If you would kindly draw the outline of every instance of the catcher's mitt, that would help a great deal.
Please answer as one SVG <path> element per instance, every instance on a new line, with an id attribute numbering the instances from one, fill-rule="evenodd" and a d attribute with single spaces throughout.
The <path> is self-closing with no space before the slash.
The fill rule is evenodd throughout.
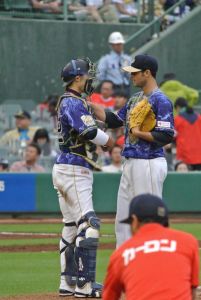
<path id="1" fill-rule="evenodd" d="M 147 99 L 143 99 L 134 107 L 130 113 L 129 120 L 129 124 L 130 130 L 135 127 L 140 127 L 140 130 L 144 132 L 150 131 L 155 127 L 156 123 L 155 115 L 151 107 L 151 105 L 148 101 Z"/>

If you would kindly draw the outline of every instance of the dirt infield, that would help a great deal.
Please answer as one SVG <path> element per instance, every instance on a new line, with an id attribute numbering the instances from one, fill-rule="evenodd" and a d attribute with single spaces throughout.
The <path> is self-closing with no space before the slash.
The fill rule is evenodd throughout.
<path id="1" fill-rule="evenodd" d="M 6 297 L 0 297 L 0 300 L 59 300 L 64 299 L 73 300 L 77 299 L 72 296 L 64 297 L 59 297 L 58 294 L 54 293 L 55 294 L 51 293 L 49 294 L 33 295 L 29 295 Z M 197 293 L 196 300 L 201 300 L 201 290 L 198 290 Z M 124 297 L 122 297 L 121 300 L 124 300 Z M 84 299 L 90 299 L 88 298 L 81 298 Z M 161 300 L 160 298 L 159 300 Z"/>
<path id="2" fill-rule="evenodd" d="M 0 246 L 0 252 L 39 252 L 56 251 L 60 251 L 57 249 L 59 249 L 58 245 L 42 245 L 38 244 L 40 245 L 24 245 L 6 246 Z M 113 243 L 109 243 L 105 244 L 103 243 L 99 245 L 99 249 L 109 249 L 114 250 L 115 248 L 115 244 Z M 13 239 L 15 239 L 14 237 Z"/>
<path id="3" fill-rule="evenodd" d="M 59 300 L 63 299 L 74 300 L 75 298 L 70 296 L 66 297 L 59 297 L 58 294 L 54 293 L 47 294 L 35 295 L 30 295 L 14 296 L 4 297 L 0 297 L 0 300 Z M 86 298 L 81 298 L 84 299 L 88 299 Z"/>
<path id="4" fill-rule="evenodd" d="M 26 245 L 4 246 L 0 246 L 0 252 L 38 252 L 45 251 L 43 252 L 52 251 L 58 251 L 58 246 L 51 244 L 43 245 L 45 244 L 37 245 Z M 61 234 L 57 233 L 48 234 L 50 233 L 26 233 L 20 232 L 16 233 L 12 232 L 0 232 L 0 240 L 25 239 L 29 240 L 30 239 L 38 239 L 49 238 L 53 239 L 54 238 L 59 240 Z M 0 218 L 0 224 L 57 224 L 62 223 L 61 218 L 17 218 L 13 219 L 9 218 Z M 201 218 L 189 216 L 183 217 L 185 216 L 173 216 L 171 219 L 171 223 L 201 223 Z M 108 217 L 103 216 L 101 219 L 101 223 L 110 224 L 115 222 L 113 216 L 106 216 Z M 99 245 L 99 249 L 115 249 L 115 243 L 108 243 L 106 244 L 102 243 Z M 199 241 L 199 245 L 201 248 L 201 241 Z"/>
<path id="5" fill-rule="evenodd" d="M 21 218 L 23 217 L 12 218 L 2 217 L 2 219 L 0 215 L 0 224 L 62 224 L 62 219 L 60 218 L 42 218 L 38 217 L 32 218 Z M 176 215 L 170 215 L 170 222 L 173 223 L 201 223 L 201 214 L 179 215 L 180 214 Z M 106 224 L 110 224 L 115 222 L 115 218 L 114 215 L 110 215 L 104 216 L 106 215 L 100 216 L 99 216 L 101 220 L 101 223 Z"/>

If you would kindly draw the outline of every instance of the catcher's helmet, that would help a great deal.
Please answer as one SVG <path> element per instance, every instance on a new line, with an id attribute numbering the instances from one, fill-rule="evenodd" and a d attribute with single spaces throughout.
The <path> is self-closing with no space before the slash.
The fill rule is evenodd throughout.
<path id="1" fill-rule="evenodd" d="M 82 76 L 86 74 L 92 77 L 92 78 L 95 77 L 95 65 L 87 58 L 85 59 L 74 59 L 69 62 L 63 69 L 61 73 L 61 77 L 64 82 L 68 85 L 72 83 L 75 77 L 79 75 Z"/>

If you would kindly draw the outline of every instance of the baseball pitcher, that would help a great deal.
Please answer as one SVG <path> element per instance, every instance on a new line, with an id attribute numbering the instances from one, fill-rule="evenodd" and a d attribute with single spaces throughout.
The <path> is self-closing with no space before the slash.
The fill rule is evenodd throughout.
<path id="1" fill-rule="evenodd" d="M 130 229 L 128 225 L 120 224 L 119 220 L 126 217 L 130 201 L 133 197 L 143 193 L 149 193 L 157 195 L 161 198 L 162 194 L 163 183 L 167 174 L 167 164 L 164 157 L 163 146 L 172 142 L 174 134 L 173 109 L 172 104 L 168 98 L 162 93 L 158 87 L 155 79 L 158 68 L 157 60 L 153 57 L 148 55 L 137 55 L 133 63 L 129 66 L 123 68 L 124 71 L 131 73 L 131 79 L 134 85 L 141 88 L 142 91 L 134 95 L 122 109 L 116 114 L 110 112 L 106 112 L 95 104 L 91 104 L 97 117 L 106 123 L 109 128 L 116 128 L 125 125 L 125 143 L 122 155 L 126 158 L 124 166 L 118 193 L 116 221 L 116 228 L 117 247 L 130 237 Z"/>

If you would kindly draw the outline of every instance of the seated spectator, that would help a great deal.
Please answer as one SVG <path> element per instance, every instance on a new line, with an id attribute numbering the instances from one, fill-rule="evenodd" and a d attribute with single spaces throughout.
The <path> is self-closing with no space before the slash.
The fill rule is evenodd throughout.
<path id="1" fill-rule="evenodd" d="M 29 172 L 36 173 L 45 172 L 45 169 L 37 163 L 38 160 L 40 156 L 41 152 L 40 148 L 37 144 L 31 143 L 26 148 L 25 155 L 25 159 L 22 161 L 18 161 L 13 163 L 10 168 L 10 172 L 14 172 L 23 173 Z"/>
<path id="2" fill-rule="evenodd" d="M 201 117 L 198 113 L 194 112 L 193 108 L 188 106 L 184 99 L 179 98 L 175 102 L 175 108 L 178 112 L 178 114 L 175 118 L 176 142 L 176 156 L 177 160 L 182 161 L 190 166 L 192 170 L 196 170 L 201 171 Z"/>
<path id="3" fill-rule="evenodd" d="M 199 96 L 199 95 L 198 91 L 186 85 L 185 85 L 176 79 L 176 75 L 173 73 L 168 73 L 164 75 L 164 79 L 162 83 L 160 84 L 160 88 L 174 104 L 175 100 L 180 97 L 185 98 L 189 106 L 193 106 L 194 105 L 198 102 Z"/>
<path id="4" fill-rule="evenodd" d="M 126 93 L 123 91 L 116 91 L 114 94 L 114 111 L 116 112 L 122 108 L 127 102 L 128 99 Z"/>
<path id="5" fill-rule="evenodd" d="M 106 80 L 101 83 L 100 92 L 101 93 L 93 93 L 91 96 L 91 101 L 94 103 L 100 104 L 103 107 L 110 110 L 113 110 L 115 102 L 113 95 L 113 82 L 109 80 Z"/>
<path id="6" fill-rule="evenodd" d="M 187 100 L 185 98 L 181 97 L 180 97 L 178 98 L 177 98 L 174 104 L 174 107 L 176 114 L 177 115 L 185 111 L 188 105 Z"/>
<path id="7" fill-rule="evenodd" d="M 115 145 L 110 151 L 111 160 L 111 164 L 107 166 L 103 166 L 102 169 L 103 172 L 111 173 L 122 172 L 123 168 L 122 164 L 121 147 L 117 145 Z"/>
<path id="8" fill-rule="evenodd" d="M 53 150 L 51 148 L 51 144 L 48 132 L 46 129 L 41 128 L 36 131 L 32 142 L 36 144 L 40 147 L 41 152 L 41 156 L 44 156 L 55 157 L 57 153 Z"/>
<path id="9" fill-rule="evenodd" d="M 89 9 L 85 6 L 81 4 L 79 0 L 72 0 L 68 2 L 68 9 L 69 13 L 73 13 L 75 16 L 77 20 L 86 20 L 87 16 L 91 14 L 90 13 Z"/>
<path id="10" fill-rule="evenodd" d="M 178 20 L 179 19 L 185 14 L 187 14 L 190 10 L 194 8 L 195 4 L 195 1 L 193 0 L 186 0 L 185 3 L 181 4 L 174 9 L 173 12 L 172 12 L 168 15 L 167 16 L 169 23 L 171 24 Z M 169 9 L 178 2 L 180 1 L 176 0 L 165 0 L 164 3 L 164 9 L 167 10 Z"/>
<path id="11" fill-rule="evenodd" d="M 180 161 L 176 163 L 175 166 L 175 170 L 176 172 L 185 173 L 189 171 L 189 169 L 188 165 L 181 161 Z"/>
<path id="12" fill-rule="evenodd" d="M 93 20 L 99 23 L 103 23 L 104 21 L 110 23 L 117 23 L 118 21 L 118 20 L 115 9 L 113 5 L 111 5 L 109 0 L 82 0 L 81 3 L 83 2 L 86 6 Z"/>
<path id="13" fill-rule="evenodd" d="M 102 147 L 101 146 L 97 146 L 96 149 L 96 153 L 98 158 L 97 160 L 97 164 L 102 167 L 103 166 L 108 165 L 110 162 L 110 156 L 109 152 L 107 152 L 103 151 Z"/>
<path id="14" fill-rule="evenodd" d="M 174 169 L 173 161 L 174 159 L 174 148 L 173 144 L 168 144 L 163 147 L 164 153 L 167 163 L 168 171 L 173 171 Z"/>
<path id="15" fill-rule="evenodd" d="M 114 107 L 114 112 L 117 112 L 126 104 L 127 100 L 127 96 L 125 92 L 123 91 L 116 91 L 114 95 L 114 102 L 115 100 Z M 112 136 L 115 141 L 116 139 L 116 144 L 121 146 L 122 148 L 123 146 L 122 142 L 124 141 L 124 128 L 123 126 L 115 129 L 110 129 L 111 133 Z M 108 130 L 107 131 L 108 133 Z"/>
<path id="16" fill-rule="evenodd" d="M 122 150 L 125 143 L 125 136 L 123 135 L 119 137 L 116 141 L 116 145 L 120 146 Z"/>
<path id="17" fill-rule="evenodd" d="M 31 127 L 31 115 L 26 111 L 20 111 L 15 115 L 16 123 L 16 128 L 5 133 L 0 139 L 0 146 L 8 146 L 11 148 L 16 147 L 16 143 L 19 148 L 22 147 L 22 148 L 26 147 L 27 143 L 32 139 L 34 134 L 37 129 L 36 127 Z"/>
<path id="18" fill-rule="evenodd" d="M 132 0 L 112 0 L 112 3 L 115 5 L 118 15 L 120 21 L 122 18 L 133 17 L 137 16 L 137 8 L 136 3 Z"/>
<path id="19" fill-rule="evenodd" d="M 50 114 L 50 120 L 49 120 L 51 124 L 53 129 L 55 130 L 53 131 L 57 131 L 57 113 L 56 108 L 59 97 L 58 95 L 51 95 L 48 101 L 48 110 Z"/>
<path id="20" fill-rule="evenodd" d="M 48 98 L 49 97 L 45 98 L 45 100 L 37 105 L 36 110 L 36 112 L 40 114 L 39 117 L 37 114 L 37 118 L 40 120 L 44 119 L 43 118 L 43 116 L 44 112 L 48 112 L 49 103 L 47 102 L 49 102 Z"/>
<path id="21" fill-rule="evenodd" d="M 9 164 L 8 160 L 4 159 L 0 159 L 0 172 L 8 172 L 9 170 Z"/>
<path id="22" fill-rule="evenodd" d="M 30 2 L 32 6 L 34 9 L 43 11 L 53 13 L 60 13 L 61 11 L 61 1 L 59 0 L 52 1 L 44 0 L 30 0 Z"/>

